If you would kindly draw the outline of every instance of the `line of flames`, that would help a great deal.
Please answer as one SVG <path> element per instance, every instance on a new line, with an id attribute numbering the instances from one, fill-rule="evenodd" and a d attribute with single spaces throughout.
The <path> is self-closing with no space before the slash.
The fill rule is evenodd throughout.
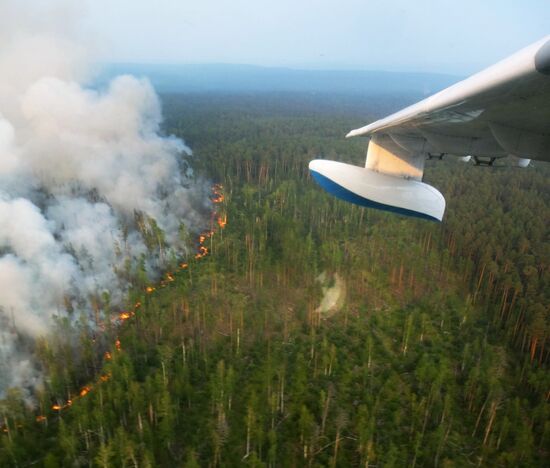
<path id="1" fill-rule="evenodd" d="M 215 224 L 222 230 L 227 224 L 227 215 L 218 213 L 216 209 L 213 209 L 211 219 L 211 229 L 199 233 L 197 251 L 194 257 L 197 260 L 204 258 L 210 253 L 209 249 L 203 244 L 216 233 Z M 112 377 L 110 372 L 100 376 L 98 381 L 94 384 L 89 384 L 82 387 L 78 394 L 62 403 L 59 402 L 51 406 L 51 410 L 60 412 L 72 406 L 77 399 L 84 397 L 92 391 L 96 385 L 106 382 Z M 134 304 L 133 310 L 126 310 L 119 312 L 117 316 L 113 318 L 112 323 L 118 327 L 134 316 L 142 304 L 139 301 Z M 149 294 L 154 293 L 157 289 L 166 287 L 170 283 L 175 281 L 174 273 L 168 272 L 163 279 L 159 282 L 157 286 L 150 285 L 145 287 L 144 293 Z M 222 203 L 225 199 L 223 192 L 223 186 L 220 184 L 214 184 L 211 189 L 212 194 L 210 198 L 213 204 L 218 205 Z M 117 337 L 114 344 L 115 350 L 119 352 L 123 349 L 119 338 Z M 44 415 L 39 415 L 35 417 L 37 422 L 46 422 L 48 418 Z M 189 263 L 179 263 L 179 272 L 189 268 Z M 112 359 L 112 352 L 106 351 L 103 358 L 107 361 Z M 9 431 L 8 426 L 0 426 L 5 434 Z"/>

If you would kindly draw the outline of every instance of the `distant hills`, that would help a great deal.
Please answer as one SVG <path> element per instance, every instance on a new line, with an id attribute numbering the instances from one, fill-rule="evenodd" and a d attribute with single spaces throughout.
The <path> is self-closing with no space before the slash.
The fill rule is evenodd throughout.
<path id="1" fill-rule="evenodd" d="M 274 68 L 246 65 L 213 64 L 209 65 L 180 65 L 119 63 L 105 65 L 102 72 L 93 84 L 100 86 L 105 85 L 113 76 L 124 74 L 147 77 L 159 93 L 229 92 L 233 93 L 250 92 L 254 93 L 271 92 L 330 93 L 367 95 L 392 93 L 430 95 L 460 80 L 458 76 L 428 73 L 410 73 L 357 70 L 304 70 L 285 68 Z"/>

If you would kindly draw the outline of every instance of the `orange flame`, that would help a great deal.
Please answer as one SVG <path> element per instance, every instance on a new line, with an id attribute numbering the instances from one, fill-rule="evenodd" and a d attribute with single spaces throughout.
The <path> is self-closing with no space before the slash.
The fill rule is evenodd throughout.
<path id="1" fill-rule="evenodd" d="M 212 194 L 211 201 L 216 204 L 222 203 L 223 202 L 225 198 L 222 192 L 223 188 L 224 187 L 220 184 L 215 184 L 212 188 Z"/>
<path id="2" fill-rule="evenodd" d="M 195 259 L 199 259 L 204 257 L 208 255 L 209 251 L 207 247 L 201 245 L 198 249 L 198 253 L 195 255 Z"/>
<path id="3" fill-rule="evenodd" d="M 202 244 L 216 233 L 212 230 L 201 232 L 198 241 L 199 245 L 194 259 L 201 259 L 209 254 L 209 249 Z M 212 194 L 211 201 L 216 204 L 224 202 L 225 198 L 222 192 L 223 188 L 222 184 L 215 184 L 212 188 Z M 118 320 L 122 323 L 135 315 L 135 311 L 142 306 L 140 300 L 134 304 L 134 311 L 121 311 L 118 316 Z M 212 221 L 215 219 L 218 225 L 222 230 L 227 224 L 227 214 L 219 215 L 214 211 L 212 214 Z M 68 399 L 64 405 L 56 404 L 52 405 L 51 409 L 58 412 L 72 406 L 73 399 Z M 82 388 L 76 398 L 80 398 L 85 396 L 94 389 L 92 385 L 87 385 Z M 172 273 L 166 273 L 166 280 L 161 281 L 161 286 L 165 286 L 167 282 L 173 282 L 175 279 Z M 111 372 L 100 375 L 99 382 L 107 382 L 111 376 Z M 147 286 L 145 291 L 148 295 L 152 293 L 157 289 L 152 286 Z M 117 338 L 114 344 L 117 351 L 121 351 L 121 341 Z M 37 415 L 36 422 L 42 422 L 47 420 L 46 416 L 42 415 Z M 112 360 L 112 354 L 107 350 L 104 355 L 104 360 Z M 189 267 L 189 263 L 181 263 L 179 268 L 184 269 Z M 3 426 L 3 432 L 8 432 L 7 426 Z M 105 329 L 103 323 L 99 328 Z"/>
<path id="4" fill-rule="evenodd" d="M 136 314 L 133 313 L 135 312 L 123 311 L 118 315 L 119 320 L 123 321 L 127 320 Z"/>
<path id="5" fill-rule="evenodd" d="M 225 228 L 225 227 L 227 224 L 227 215 L 225 214 L 222 216 L 218 216 L 217 221 L 218 224 L 221 229 Z"/>

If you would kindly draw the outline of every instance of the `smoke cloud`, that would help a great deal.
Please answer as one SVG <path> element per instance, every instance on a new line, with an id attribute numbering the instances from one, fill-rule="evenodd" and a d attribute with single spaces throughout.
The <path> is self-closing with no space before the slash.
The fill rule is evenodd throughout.
<path id="1" fill-rule="evenodd" d="M 122 302 L 129 286 L 127 274 L 120 274 L 144 257 L 149 273 L 154 274 L 171 258 L 181 255 L 185 247 L 181 239 L 182 224 L 192 229 L 200 225 L 207 198 L 202 184 L 194 184 L 184 159 L 191 152 L 180 139 L 163 136 L 160 131 L 162 116 L 158 98 L 148 82 L 129 76 L 116 77 L 104 90 L 94 90 L 81 85 L 89 70 L 90 54 L 73 36 L 71 31 L 61 32 L 60 17 L 64 24 L 72 24 L 63 5 L 33 14 L 31 9 L 2 3 L 0 7 L 0 184 L 0 396 L 11 386 L 31 388 L 40 383 L 40 377 L 29 351 L 28 343 L 51 332 L 56 317 L 73 317 L 84 312 L 90 314 L 92 301 L 108 292 L 112 303 Z"/>

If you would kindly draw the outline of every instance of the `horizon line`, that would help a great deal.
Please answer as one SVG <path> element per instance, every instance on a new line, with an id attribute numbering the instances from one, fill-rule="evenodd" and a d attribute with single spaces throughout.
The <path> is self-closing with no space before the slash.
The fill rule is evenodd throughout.
<path id="1" fill-rule="evenodd" d="M 265 65 L 246 63 L 218 62 L 165 62 L 143 61 L 98 61 L 97 64 L 101 66 L 133 66 L 188 67 L 243 67 L 267 70 L 281 70 L 301 72 L 346 72 L 404 74 L 421 75 L 435 75 L 451 77 L 464 77 L 472 73 L 460 73 L 419 70 L 372 68 L 362 68 L 344 65 L 340 67 L 328 68 L 324 68 L 311 65 Z"/>

